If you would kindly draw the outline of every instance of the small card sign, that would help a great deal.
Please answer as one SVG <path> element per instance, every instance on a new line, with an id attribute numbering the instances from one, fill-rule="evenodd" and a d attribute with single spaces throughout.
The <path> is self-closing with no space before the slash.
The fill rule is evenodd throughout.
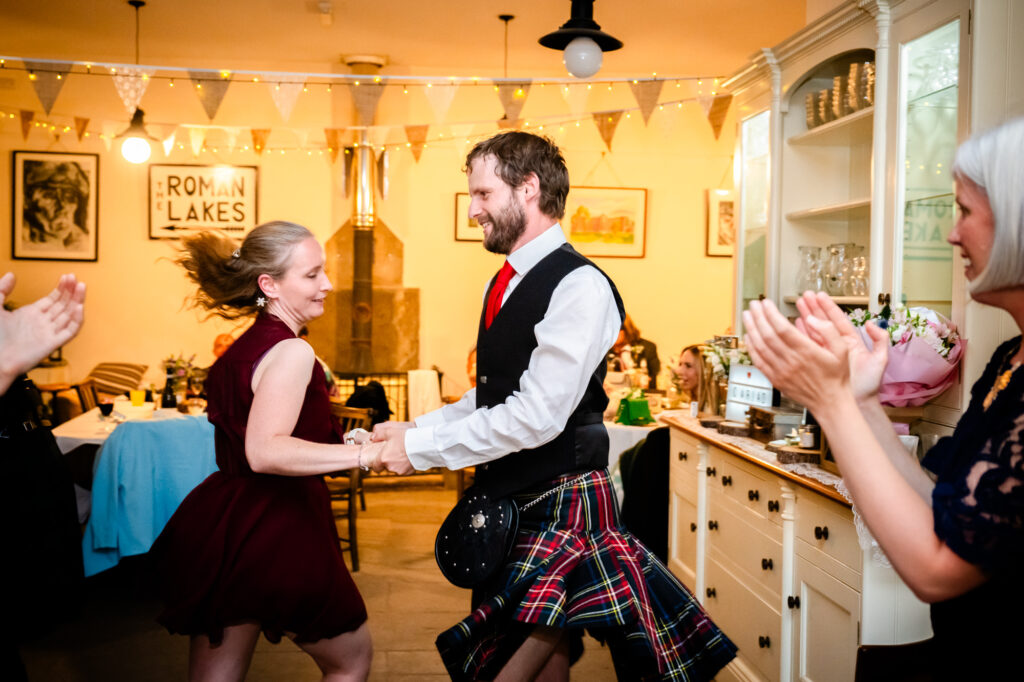
<path id="1" fill-rule="evenodd" d="M 257 166 L 154 164 L 149 167 L 149 235 L 151 239 L 177 239 L 209 230 L 218 230 L 241 237 L 257 224 Z"/>

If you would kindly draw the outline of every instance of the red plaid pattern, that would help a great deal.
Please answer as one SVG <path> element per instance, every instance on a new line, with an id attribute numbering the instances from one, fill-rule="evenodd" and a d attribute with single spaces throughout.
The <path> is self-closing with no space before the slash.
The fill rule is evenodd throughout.
<path id="1" fill-rule="evenodd" d="M 659 560 L 621 526 L 614 494 L 605 469 L 521 512 L 517 542 L 503 571 L 482 591 L 485 597 L 468 617 L 438 637 L 437 646 L 453 680 L 492 679 L 529 633 L 530 624 L 568 629 L 578 637 L 585 628 L 596 638 L 609 644 L 618 670 L 629 670 L 640 679 L 709 680 L 735 656 L 736 648 L 719 630 L 688 591 Z M 549 483 L 544 488 L 515 497 L 521 508 L 538 494 L 578 475 L 573 474 Z"/>

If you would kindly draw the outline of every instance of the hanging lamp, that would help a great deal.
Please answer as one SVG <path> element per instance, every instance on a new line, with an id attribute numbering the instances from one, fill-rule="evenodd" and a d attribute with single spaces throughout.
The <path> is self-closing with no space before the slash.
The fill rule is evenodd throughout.
<path id="1" fill-rule="evenodd" d="M 602 65 L 603 53 L 620 49 L 624 46 L 621 41 L 602 31 L 599 26 L 593 19 L 593 10 L 594 0 L 571 0 L 571 18 L 556 31 L 547 34 L 540 38 L 539 42 L 542 46 L 563 51 L 563 61 L 569 74 L 578 78 L 587 78 L 596 74 Z"/>
<path id="2" fill-rule="evenodd" d="M 151 148 L 150 141 L 157 140 L 149 135 L 145 127 L 143 110 L 136 107 L 128 128 L 116 136 L 116 139 L 123 139 L 120 147 L 122 156 L 131 163 L 141 164 L 147 161 L 151 155 Z M 134 7 L 136 20 L 135 63 L 139 65 L 139 9 L 146 4 L 143 0 L 127 0 L 128 4 Z"/>

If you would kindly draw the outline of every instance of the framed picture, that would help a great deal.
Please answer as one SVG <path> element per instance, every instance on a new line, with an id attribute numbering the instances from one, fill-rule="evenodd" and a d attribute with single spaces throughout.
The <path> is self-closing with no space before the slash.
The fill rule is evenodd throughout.
<path id="1" fill-rule="evenodd" d="M 735 245 L 736 238 L 734 213 L 735 209 L 734 192 L 730 190 L 716 189 L 706 191 L 707 214 L 706 235 L 706 255 L 710 257 L 732 257 Z"/>
<path id="2" fill-rule="evenodd" d="M 149 168 L 149 239 L 177 239 L 210 230 L 216 230 L 241 238 L 258 224 L 258 170 L 256 166 L 167 164 L 151 164 Z"/>
<path id="3" fill-rule="evenodd" d="M 12 151 L 12 259 L 98 261 L 98 187 L 99 159 L 97 154 Z"/>
<path id="4" fill-rule="evenodd" d="M 562 225 L 568 239 L 581 254 L 590 257 L 644 258 L 645 254 L 646 228 L 646 204 L 647 190 L 640 188 L 570 187 Z"/>
<path id="5" fill-rule="evenodd" d="M 456 193 L 455 202 L 455 241 L 483 241 L 483 230 L 475 219 L 469 218 L 468 214 L 470 201 L 469 193 Z"/>

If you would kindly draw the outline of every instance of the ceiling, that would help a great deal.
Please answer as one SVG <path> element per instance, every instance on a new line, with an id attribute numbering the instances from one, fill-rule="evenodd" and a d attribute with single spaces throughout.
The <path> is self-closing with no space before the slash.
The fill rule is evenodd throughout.
<path id="1" fill-rule="evenodd" d="M 505 27 L 498 14 L 515 14 L 508 26 L 508 77 L 565 77 L 560 54 L 538 45 L 538 37 L 555 30 L 569 18 L 569 0 L 329 0 L 149 0 L 140 11 L 139 62 L 146 65 L 222 69 L 264 69 L 284 71 L 349 71 L 340 65 L 344 55 L 381 55 L 389 63 L 383 72 L 398 75 L 503 76 Z M 604 55 L 603 77 L 641 76 L 656 72 L 661 76 L 728 75 L 758 48 L 775 44 L 804 25 L 806 0 L 602 0 L 594 3 L 594 18 L 605 31 L 625 42 L 624 49 Z M 120 63 L 135 63 L 135 10 L 124 0 L 0 0 L 0 52 L 8 56 Z M 322 21 L 320 5 L 330 7 L 330 26 Z"/>

